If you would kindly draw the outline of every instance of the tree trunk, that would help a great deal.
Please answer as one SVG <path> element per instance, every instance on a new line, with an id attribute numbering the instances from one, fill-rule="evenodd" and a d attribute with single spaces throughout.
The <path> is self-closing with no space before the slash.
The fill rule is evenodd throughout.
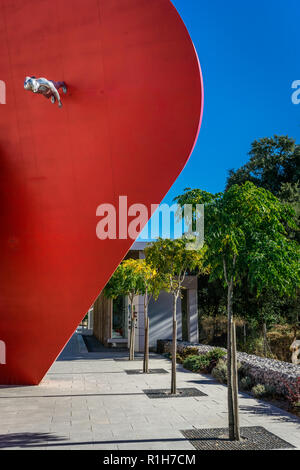
<path id="1" fill-rule="evenodd" d="M 233 288 L 232 281 L 228 284 L 227 303 L 227 312 L 228 316 L 227 329 L 227 376 L 228 398 L 228 414 L 229 436 L 229 440 L 234 440 L 235 435 L 234 428 L 234 410 L 233 401 L 232 378 L 232 325 L 231 327 L 232 319 L 232 302 Z"/>
<path id="2" fill-rule="evenodd" d="M 232 320 L 232 374 L 232 380 L 233 400 L 233 404 L 234 426 L 234 440 L 240 440 L 239 412 L 238 401 L 238 376 L 237 361 L 236 338 L 236 325 Z"/>
<path id="3" fill-rule="evenodd" d="M 146 321 L 145 326 L 145 332 L 144 351 L 143 373 L 149 373 L 149 318 L 147 314 L 145 321 Z"/>
<path id="4" fill-rule="evenodd" d="M 171 384 L 171 394 L 176 394 L 176 366 L 177 344 L 177 317 L 176 313 L 177 301 L 177 296 L 173 294 L 173 329 L 172 350 L 172 363 Z"/>
<path id="5" fill-rule="evenodd" d="M 130 343 L 129 360 L 134 360 L 134 356 L 135 340 L 135 318 L 134 314 L 133 301 L 131 301 L 130 307 L 131 315 L 130 336 Z"/>
<path id="6" fill-rule="evenodd" d="M 132 324 L 132 339 L 132 360 L 134 360 L 135 354 L 135 312 L 133 307 Z"/>
<path id="7" fill-rule="evenodd" d="M 132 321 L 132 317 L 131 317 L 130 334 L 129 352 L 129 360 L 133 360 L 132 350 L 133 350 L 132 346 L 133 342 L 133 338 Z"/>
<path id="8" fill-rule="evenodd" d="M 267 326 L 265 322 L 263 324 L 263 353 L 266 358 L 269 352 L 272 358 L 272 350 L 271 350 L 269 342 L 267 336 Z"/>
<path id="9" fill-rule="evenodd" d="M 240 440 L 239 418 L 238 401 L 238 376 L 237 369 L 236 346 L 236 342 L 235 325 L 233 324 L 232 313 L 233 284 L 232 278 L 228 286 L 228 297 L 227 301 L 228 321 L 228 329 L 227 333 L 228 337 L 227 344 L 227 372 L 228 394 L 228 412 L 229 434 L 229 440 Z"/>
<path id="10" fill-rule="evenodd" d="M 264 356 L 267 357 L 268 353 L 272 355 L 272 353 L 268 339 L 267 334 L 267 325 L 265 321 L 263 324 L 263 342 Z"/>
<path id="11" fill-rule="evenodd" d="M 148 290 L 146 286 L 146 288 L 144 298 L 144 324 L 145 328 L 144 337 L 144 348 L 143 369 L 143 373 L 149 373 L 149 326 L 148 307 L 149 303 L 148 294 Z"/>
<path id="12" fill-rule="evenodd" d="M 266 336 L 267 332 L 266 323 L 264 322 L 262 327 L 263 333 L 263 353 L 266 358 L 267 355 L 267 340 Z"/>

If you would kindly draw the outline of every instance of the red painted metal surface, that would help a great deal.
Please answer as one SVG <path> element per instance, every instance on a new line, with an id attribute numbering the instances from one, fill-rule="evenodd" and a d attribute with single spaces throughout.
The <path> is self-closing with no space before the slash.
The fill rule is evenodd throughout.
<path id="1" fill-rule="evenodd" d="M 192 150 L 200 126 L 202 105 L 202 89 L 200 68 L 194 48 L 185 26 L 169 0 L 70 0 L 61 2 L 50 0 L 3 0 L 0 4 L 0 79 L 6 83 L 6 104 L 0 106 L 0 340 L 6 343 L 6 364 L 0 364 L 0 384 L 38 384 L 65 344 L 86 312 L 132 244 L 132 240 L 99 240 L 96 236 L 96 207 L 102 203 L 118 204 L 119 195 L 128 195 L 128 205 L 138 202 L 148 205 L 160 202 L 184 166 Z M 63 109 L 58 108 L 40 95 L 35 95 L 22 89 L 26 74 L 66 81 L 69 87 L 68 95 L 62 95 Z"/>

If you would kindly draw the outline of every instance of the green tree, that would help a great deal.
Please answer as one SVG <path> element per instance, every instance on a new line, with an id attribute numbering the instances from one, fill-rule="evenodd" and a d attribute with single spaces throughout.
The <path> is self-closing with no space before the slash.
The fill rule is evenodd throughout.
<path id="1" fill-rule="evenodd" d="M 300 146 L 295 143 L 295 140 L 286 136 L 276 136 L 269 138 L 268 137 L 256 140 L 252 144 L 249 154 L 250 158 L 248 162 L 237 170 L 230 170 L 227 181 L 226 190 L 235 184 L 243 184 L 247 181 L 250 181 L 258 187 L 264 188 L 270 191 L 279 198 L 284 184 L 288 183 L 294 185 L 300 183 Z"/>
<path id="2" fill-rule="evenodd" d="M 136 260 L 129 259 L 122 262 L 117 268 L 104 290 L 104 295 L 109 298 L 116 299 L 119 295 L 128 296 L 130 308 L 130 327 L 129 360 L 134 360 L 135 344 L 135 337 L 136 315 L 134 308 L 134 298 L 144 290 L 143 278 L 140 273 L 136 271 L 136 266 L 134 262 Z"/>
<path id="3" fill-rule="evenodd" d="M 147 264 L 145 259 L 139 259 L 135 260 L 128 260 L 127 264 L 131 266 L 135 274 L 134 274 L 139 280 L 138 284 L 140 289 L 138 293 L 143 295 L 144 303 L 144 326 L 145 330 L 144 341 L 144 347 L 143 370 L 144 373 L 149 373 L 149 318 L 148 311 L 149 303 L 152 299 L 156 300 L 158 297 L 161 290 L 165 287 L 164 278 L 154 269 L 148 264 Z"/>
<path id="4" fill-rule="evenodd" d="M 240 440 L 238 409 L 238 398 L 236 376 L 236 365 L 232 359 L 236 357 L 236 350 L 232 345 L 233 331 L 233 299 L 235 287 L 240 284 L 246 275 L 250 289 L 259 297 L 267 290 L 272 289 L 280 295 L 290 295 L 294 294 L 299 283 L 299 245 L 287 237 L 286 227 L 294 227 L 294 213 L 291 207 L 281 203 L 272 193 L 256 186 L 249 181 L 244 184 L 231 186 L 224 194 L 211 199 L 205 208 L 205 224 L 206 262 L 211 268 L 211 280 L 222 279 L 227 289 L 227 313 L 228 317 L 227 336 L 228 395 L 229 437 L 234 440 Z M 179 204 L 182 199 L 178 197 Z"/>
<path id="5" fill-rule="evenodd" d="M 250 158 L 248 162 L 237 170 L 230 170 L 227 180 L 226 190 L 235 184 L 242 184 L 249 180 L 257 186 L 269 190 L 283 202 L 291 205 L 295 212 L 295 220 L 298 227 L 287 230 L 290 237 L 300 242 L 299 221 L 300 223 L 300 145 L 295 144 L 295 140 L 286 136 L 279 136 L 275 135 L 274 137 L 255 140 L 252 144 L 249 154 Z"/>
<path id="6" fill-rule="evenodd" d="M 201 264 L 201 254 L 196 251 L 186 249 L 191 240 L 183 238 L 173 240 L 160 238 L 145 249 L 146 261 L 152 268 L 156 270 L 164 281 L 167 289 L 173 295 L 173 324 L 172 347 L 172 363 L 171 386 L 171 394 L 176 394 L 176 364 L 177 342 L 177 301 L 180 297 L 185 277 L 188 271 L 191 271 Z"/>

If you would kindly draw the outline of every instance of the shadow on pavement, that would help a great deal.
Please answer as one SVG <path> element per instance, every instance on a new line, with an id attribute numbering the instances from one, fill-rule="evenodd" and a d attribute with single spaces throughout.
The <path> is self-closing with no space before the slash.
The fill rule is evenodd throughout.
<path id="1" fill-rule="evenodd" d="M 10 434 L 0 435 L 0 448 L 17 447 L 29 447 L 33 446 L 36 447 L 37 445 L 44 446 L 50 443 L 55 443 L 56 446 L 57 444 L 62 442 L 60 441 L 65 441 L 69 438 L 57 436 L 53 434 L 49 433 L 12 433 Z"/>
<path id="2" fill-rule="evenodd" d="M 285 422 L 292 422 L 298 424 L 298 427 L 300 427 L 300 419 L 286 411 L 283 410 L 271 404 L 265 403 L 260 403 L 256 405 L 240 405 L 240 411 L 250 414 L 276 417 L 278 421 Z"/>

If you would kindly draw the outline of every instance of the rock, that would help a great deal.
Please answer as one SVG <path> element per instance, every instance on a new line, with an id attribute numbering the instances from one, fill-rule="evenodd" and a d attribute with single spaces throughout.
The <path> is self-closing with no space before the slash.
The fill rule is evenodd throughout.
<path id="1" fill-rule="evenodd" d="M 295 364 L 300 364 L 300 359 L 298 359 L 298 357 L 300 353 L 300 340 L 296 340 L 296 338 L 291 345 L 290 348 L 290 349 L 292 352 L 292 363 Z"/>

